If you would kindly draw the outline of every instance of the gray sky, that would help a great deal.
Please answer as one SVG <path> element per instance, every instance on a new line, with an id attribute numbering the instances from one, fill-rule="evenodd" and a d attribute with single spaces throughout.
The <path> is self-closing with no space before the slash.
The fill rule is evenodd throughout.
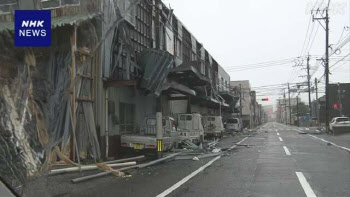
<path id="1" fill-rule="evenodd" d="M 313 24 L 309 12 L 315 4 L 316 0 L 309 1 L 301 0 L 190 0 L 162 0 L 166 5 L 170 5 L 176 15 L 193 35 L 199 40 L 219 64 L 229 72 L 232 80 L 250 80 L 252 87 L 302 81 L 307 79 L 297 76 L 307 74 L 305 70 L 295 68 L 293 63 L 271 67 L 242 71 L 228 71 L 233 68 L 244 65 L 292 58 L 307 54 L 308 50 L 312 56 L 322 56 L 325 52 L 325 31 L 316 20 Z M 343 33 L 343 37 L 349 36 L 350 31 L 343 31 L 345 25 L 349 27 L 350 15 L 350 0 L 333 0 L 330 4 L 330 44 L 336 44 Z M 350 61 L 341 61 L 333 68 L 337 68 L 330 77 L 330 82 L 350 82 Z M 259 102 L 263 104 L 275 104 L 275 99 L 279 97 L 268 93 L 263 94 L 270 97 L 271 102 Z M 349 54 L 350 42 L 341 51 L 340 57 Z M 323 76 L 324 69 L 321 65 L 312 78 Z M 316 7 L 325 8 L 327 0 L 317 0 Z M 306 39 L 305 49 L 302 54 L 304 41 L 308 27 L 310 20 L 309 33 Z M 314 57 L 310 63 L 313 69 L 317 63 Z M 307 93 L 301 95 L 303 101 L 307 101 Z M 324 92 L 323 85 L 319 84 L 322 92 Z M 333 60 L 330 65 L 334 64 L 337 60 Z"/>

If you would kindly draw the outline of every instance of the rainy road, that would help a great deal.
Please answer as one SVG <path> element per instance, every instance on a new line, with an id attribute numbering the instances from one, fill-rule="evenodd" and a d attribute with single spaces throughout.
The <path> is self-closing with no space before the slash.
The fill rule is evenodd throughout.
<path id="1" fill-rule="evenodd" d="M 79 174 L 69 174 L 62 176 L 47 177 L 46 184 L 30 188 L 34 197 L 38 193 L 50 196 L 183 196 L 269 196 L 350 196 L 350 156 L 348 148 L 350 148 L 350 140 L 336 138 L 322 134 L 317 135 L 299 134 L 298 128 L 286 126 L 278 123 L 267 123 L 251 135 L 226 136 L 219 144 L 222 148 L 233 147 L 232 151 L 220 157 L 205 158 L 198 161 L 188 160 L 182 160 L 172 161 L 147 168 L 131 171 L 131 178 L 117 178 L 113 176 L 108 176 L 77 184 L 70 183 L 70 179 L 82 176 Z"/>

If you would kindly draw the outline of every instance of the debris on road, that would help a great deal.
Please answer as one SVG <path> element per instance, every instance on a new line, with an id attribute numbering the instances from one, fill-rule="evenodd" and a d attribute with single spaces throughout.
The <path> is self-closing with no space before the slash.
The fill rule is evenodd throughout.
<path id="1" fill-rule="evenodd" d="M 213 157 L 218 156 L 223 154 L 223 152 L 218 152 L 220 153 L 214 153 L 200 154 L 196 156 L 181 156 L 181 155 L 176 157 L 175 160 L 192 160 L 197 161 L 204 158 Z"/>
<path id="2" fill-rule="evenodd" d="M 218 140 L 214 140 L 214 141 L 207 143 L 207 148 L 210 150 L 214 148 L 219 142 Z"/>
<path id="3" fill-rule="evenodd" d="M 132 169 L 138 168 L 142 168 L 149 167 L 149 166 L 157 164 L 161 162 L 169 160 L 175 157 L 181 153 L 175 153 L 170 155 L 169 155 L 163 158 L 152 161 L 144 164 L 140 164 L 123 168 L 118 169 L 120 172 Z M 70 180 L 74 183 L 76 183 L 80 182 L 85 181 L 96 178 L 108 175 L 113 173 L 115 171 L 108 171 L 104 172 L 96 174 L 83 177 L 77 178 Z"/>
<path id="4" fill-rule="evenodd" d="M 216 153 L 221 152 L 221 148 L 216 148 L 212 150 L 212 153 Z"/>
<path id="5" fill-rule="evenodd" d="M 133 169 L 139 169 L 149 167 L 156 164 L 167 161 L 174 160 L 189 160 L 198 161 L 205 158 L 211 157 L 215 157 L 220 155 L 224 155 L 228 152 L 226 150 L 216 146 L 220 143 L 217 139 L 208 143 L 204 143 L 206 148 L 202 149 L 199 149 L 199 146 L 188 142 L 184 144 L 188 147 L 181 149 L 175 149 L 171 150 L 176 153 L 174 153 L 164 157 L 160 159 L 154 160 L 149 162 L 136 165 L 136 161 L 139 160 L 145 159 L 145 155 L 134 157 L 110 161 L 105 162 L 100 164 L 88 166 L 77 166 L 75 167 L 56 170 L 51 170 L 50 175 L 54 174 L 58 174 L 71 171 L 79 171 L 79 169 L 86 170 L 99 169 L 105 171 L 96 174 L 75 178 L 70 181 L 73 183 L 77 183 L 112 174 L 118 177 L 123 177 L 125 178 L 132 177 L 125 174 L 125 171 Z M 122 166 L 125 165 L 127 167 L 116 169 L 112 168 Z M 235 147 L 240 143 L 235 143 Z M 127 166 L 128 163 L 132 166 Z M 250 146 L 248 145 L 241 145 L 244 146 Z M 125 162 L 127 163 L 119 163 L 121 162 Z M 133 161 L 131 162 L 126 162 L 128 161 Z"/>
<path id="6" fill-rule="evenodd" d="M 94 170 L 99 168 L 99 164 L 95 164 L 97 165 L 90 165 L 74 167 L 66 168 L 51 170 L 49 173 L 49 175 L 63 174 L 63 173 L 72 172 L 81 171 Z M 118 167 L 129 166 L 136 165 L 136 162 L 134 161 L 132 162 L 121 163 L 113 164 L 108 164 L 105 166 L 112 167 Z"/>
<path id="7" fill-rule="evenodd" d="M 256 145 L 244 144 L 235 144 L 238 146 L 251 147 L 255 146 Z"/>
<path id="8" fill-rule="evenodd" d="M 104 162 L 106 164 L 118 163 L 130 161 L 135 161 L 145 159 L 145 156 L 143 155 L 139 156 L 133 157 L 122 159 L 116 160 Z"/>

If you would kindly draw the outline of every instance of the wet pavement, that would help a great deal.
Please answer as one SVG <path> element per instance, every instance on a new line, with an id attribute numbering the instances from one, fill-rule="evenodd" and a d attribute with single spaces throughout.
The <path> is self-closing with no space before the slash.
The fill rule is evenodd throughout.
<path id="1" fill-rule="evenodd" d="M 79 173 L 74 173 L 49 177 L 42 177 L 41 185 L 34 186 L 28 196 L 34 196 L 40 193 L 46 196 L 152 196 L 167 194 L 171 196 L 291 196 L 350 196 L 350 152 L 346 150 L 320 140 L 324 138 L 345 147 L 350 147 L 345 139 L 323 134 L 317 135 L 318 139 L 306 134 L 300 134 L 296 128 L 274 123 L 268 123 L 260 128 L 245 135 L 236 135 L 226 134 L 217 146 L 224 149 L 234 146 L 238 146 L 217 159 L 212 157 L 202 159 L 198 161 L 188 160 L 181 160 L 171 161 L 143 169 L 130 171 L 131 177 L 127 178 L 119 178 L 112 175 L 76 184 L 71 183 L 70 180 L 84 175 Z M 242 139 L 246 139 L 238 145 L 236 143 Z M 95 174 L 95 171 L 83 174 Z"/>

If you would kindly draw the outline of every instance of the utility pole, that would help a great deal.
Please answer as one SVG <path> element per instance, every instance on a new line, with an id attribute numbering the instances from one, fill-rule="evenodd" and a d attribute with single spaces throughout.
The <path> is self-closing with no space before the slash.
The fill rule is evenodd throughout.
<path id="1" fill-rule="evenodd" d="M 156 99 L 156 120 L 157 128 L 156 132 L 157 144 L 157 156 L 158 158 L 162 158 L 163 146 L 163 140 L 162 117 L 162 102 L 161 95 L 159 95 Z M 161 9 L 161 4 L 160 0 L 156 0 L 155 3 L 156 27 L 156 48 L 160 50 L 161 29 L 161 21 L 160 23 L 161 18 L 160 14 L 162 7 Z"/>
<path id="2" fill-rule="evenodd" d="M 329 129 L 329 20 L 328 11 L 328 7 L 327 5 L 326 14 L 326 50 L 326 65 L 325 69 L 326 81 L 326 87 L 325 85 L 326 93 L 326 119 L 325 117 L 326 125 L 326 130 L 328 133 Z"/>
<path id="3" fill-rule="evenodd" d="M 319 127 L 319 120 L 320 122 L 319 113 L 319 107 L 318 92 L 318 81 L 316 77 L 315 79 L 315 84 L 316 98 L 316 110 L 315 110 L 317 117 L 317 123 Z"/>
<path id="4" fill-rule="evenodd" d="M 242 122 L 242 87 L 240 83 L 239 85 L 240 91 L 239 89 L 240 95 L 240 119 Z"/>
<path id="5" fill-rule="evenodd" d="M 299 108 L 298 96 L 298 94 L 296 98 L 297 100 L 297 116 L 296 114 L 297 120 L 297 126 L 299 127 L 300 126 L 299 121 L 299 110 L 298 106 Z"/>
<path id="6" fill-rule="evenodd" d="M 312 117 L 311 102 L 311 97 L 310 82 L 310 78 L 311 80 L 310 73 L 310 65 L 309 63 L 310 59 L 310 55 L 308 55 L 307 60 L 307 75 L 308 89 L 308 93 L 309 105 L 309 109 L 310 117 Z"/>
<path id="7" fill-rule="evenodd" d="M 289 117 L 290 125 L 292 125 L 291 122 L 292 117 L 291 119 L 292 116 L 291 111 L 291 107 L 290 92 L 290 86 L 288 82 L 288 90 L 289 104 Z"/>
<path id="8" fill-rule="evenodd" d="M 326 113 L 325 116 L 326 128 L 327 134 L 329 131 L 329 118 L 330 120 L 329 113 L 329 15 L 328 10 L 330 2 L 330 0 L 329 0 L 325 11 L 326 15 L 325 17 L 317 18 L 313 17 L 313 20 L 325 20 L 325 25 L 326 39 L 325 43 L 326 41 L 325 64 L 325 79 L 326 83 L 325 85 L 325 89 L 326 95 L 325 93 L 326 100 L 326 104 L 325 109 Z M 320 12 L 318 9 L 316 12 Z"/>
<path id="9" fill-rule="evenodd" d="M 318 100 L 318 81 L 316 77 L 315 80 L 315 85 L 316 97 L 317 102 Z"/>
<path id="10" fill-rule="evenodd" d="M 285 120 L 286 122 L 285 123 L 287 124 L 287 108 L 286 99 L 285 90 L 284 92 L 284 99 L 285 111 L 284 109 L 285 113 Z"/>
<path id="11" fill-rule="evenodd" d="M 279 119 L 278 117 L 279 121 L 277 122 L 281 122 L 281 109 L 280 100 L 278 100 L 278 104 L 279 114 Z"/>

